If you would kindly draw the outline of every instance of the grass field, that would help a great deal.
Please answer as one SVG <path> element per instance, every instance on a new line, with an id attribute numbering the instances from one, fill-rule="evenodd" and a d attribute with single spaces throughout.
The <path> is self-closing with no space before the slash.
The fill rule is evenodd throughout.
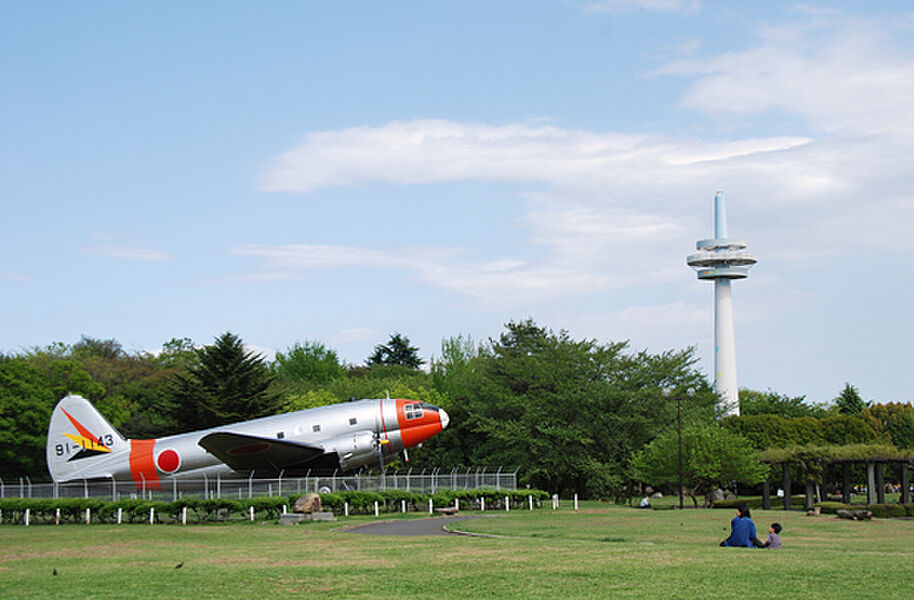
<path id="1" fill-rule="evenodd" d="M 391 537 L 347 534 L 342 527 L 375 520 L 358 516 L 334 522 L 283 526 L 263 522 L 202 525 L 84 525 L 0 526 L 0 598 L 194 598 L 572 598 L 850 598 L 914 598 L 914 520 L 843 521 L 829 516 L 809 517 L 800 512 L 753 511 L 761 535 L 775 519 L 784 526 L 782 551 L 721 548 L 716 544 L 727 535 L 731 510 L 643 510 L 584 502 L 578 512 L 569 509 L 486 513 L 489 517 L 456 523 L 457 529 L 506 536 L 495 538 L 455 536 Z"/>

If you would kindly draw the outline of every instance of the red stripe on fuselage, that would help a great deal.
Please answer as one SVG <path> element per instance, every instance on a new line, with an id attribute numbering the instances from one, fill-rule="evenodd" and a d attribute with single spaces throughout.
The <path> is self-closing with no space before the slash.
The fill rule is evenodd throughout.
<path id="1" fill-rule="evenodd" d="M 157 440 L 153 439 L 142 440 L 133 439 L 129 440 L 131 445 L 129 459 L 130 470 L 137 489 L 153 489 L 157 490 L 161 489 L 158 474 L 154 462 L 154 446 Z"/>

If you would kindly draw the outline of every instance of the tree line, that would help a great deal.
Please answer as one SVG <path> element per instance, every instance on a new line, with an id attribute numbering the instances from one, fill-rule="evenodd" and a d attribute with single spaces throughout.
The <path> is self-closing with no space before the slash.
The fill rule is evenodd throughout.
<path id="1" fill-rule="evenodd" d="M 117 341 L 84 337 L 74 345 L 57 344 L 0 357 L 0 477 L 45 479 L 45 437 L 53 404 L 69 392 L 87 396 L 125 437 L 151 438 L 357 398 L 392 396 L 424 401 L 443 407 L 451 417 L 451 426 L 411 455 L 411 464 L 393 463 L 392 468 L 499 466 L 519 468 L 520 484 L 563 494 L 574 492 L 584 497 L 625 497 L 640 483 L 672 484 L 669 444 L 676 441 L 678 396 L 690 486 L 697 491 L 736 481 L 754 483 L 764 476 L 766 467 L 750 458 L 760 449 L 807 440 L 849 443 L 876 441 L 914 449 L 914 410 L 909 404 L 865 404 L 851 385 L 827 408 L 771 392 L 740 391 L 742 417 L 720 419 L 715 392 L 699 369 L 693 348 L 653 353 L 632 350 L 627 342 L 601 343 L 592 339 L 574 339 L 565 331 L 554 332 L 530 319 L 507 323 L 499 336 L 479 343 L 464 335 L 442 340 L 441 355 L 426 362 L 405 335 L 395 333 L 360 365 L 344 365 L 334 350 L 317 341 L 298 342 L 269 361 L 245 348 L 240 337 L 228 331 L 201 348 L 188 339 L 171 339 L 158 354 L 126 352 Z"/>

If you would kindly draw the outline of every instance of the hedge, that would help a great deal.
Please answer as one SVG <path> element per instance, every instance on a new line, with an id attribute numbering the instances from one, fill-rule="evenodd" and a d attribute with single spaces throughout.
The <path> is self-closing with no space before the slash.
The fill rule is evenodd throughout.
<path id="1" fill-rule="evenodd" d="M 762 509 L 763 497 L 751 497 L 743 499 L 723 500 L 715 501 L 712 508 L 736 508 L 744 503 L 749 509 Z M 791 495 L 791 504 L 794 506 L 804 506 L 806 501 L 805 495 Z M 783 498 L 771 497 L 771 504 L 774 505 L 778 503 L 782 503 Z"/>
<path id="2" fill-rule="evenodd" d="M 122 522 L 135 523 L 148 523 L 151 508 L 156 522 L 179 522 L 186 508 L 189 522 L 199 522 L 249 519 L 251 506 L 259 520 L 277 519 L 286 505 L 288 511 L 303 494 L 295 494 L 290 496 L 260 497 L 239 500 L 186 498 L 175 501 L 161 501 L 130 499 L 111 501 L 88 498 L 0 498 L 0 523 L 22 523 L 28 508 L 31 523 L 56 523 L 58 509 L 61 522 L 80 523 L 84 521 L 86 510 L 90 510 L 92 522 L 116 523 L 119 508 Z M 476 490 L 443 490 L 431 495 L 398 490 L 378 492 L 356 491 L 342 491 L 320 494 L 322 508 L 338 514 L 343 513 L 348 503 L 350 513 L 372 514 L 376 501 L 381 512 L 399 512 L 404 501 L 410 511 L 427 511 L 430 498 L 434 508 L 450 507 L 458 499 L 462 510 L 479 508 L 483 498 L 487 509 L 504 508 L 504 498 L 508 498 L 512 506 L 525 507 L 531 495 L 538 506 L 550 495 L 542 490 L 507 490 L 481 489 Z"/>
<path id="3" fill-rule="evenodd" d="M 867 505 L 856 504 L 850 505 L 839 502 L 822 502 L 814 505 L 821 508 L 821 512 L 827 514 L 836 514 L 838 510 L 846 509 L 849 510 L 868 510 L 872 512 L 874 517 L 881 518 L 914 517 L 914 504 L 865 504 Z"/>

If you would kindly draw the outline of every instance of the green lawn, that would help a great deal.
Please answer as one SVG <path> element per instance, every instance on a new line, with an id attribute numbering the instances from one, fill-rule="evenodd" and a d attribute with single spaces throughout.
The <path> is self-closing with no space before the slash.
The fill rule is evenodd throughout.
<path id="1" fill-rule="evenodd" d="M 784 525 L 782 551 L 719 548 L 717 544 L 727 533 L 732 510 L 642 510 L 584 502 L 577 513 L 569 509 L 487 513 L 488 518 L 459 522 L 457 529 L 506 536 L 495 538 L 452 536 L 412 538 L 357 535 L 342 531 L 343 526 L 375 520 L 364 516 L 288 527 L 257 522 L 214 525 L 82 525 L 0 526 L 0 598 L 307 598 L 317 596 L 325 598 L 730 598 L 910 598 L 914 593 L 914 520 L 842 521 L 829 516 L 809 517 L 800 512 L 753 511 L 761 534 L 774 519 Z"/>

